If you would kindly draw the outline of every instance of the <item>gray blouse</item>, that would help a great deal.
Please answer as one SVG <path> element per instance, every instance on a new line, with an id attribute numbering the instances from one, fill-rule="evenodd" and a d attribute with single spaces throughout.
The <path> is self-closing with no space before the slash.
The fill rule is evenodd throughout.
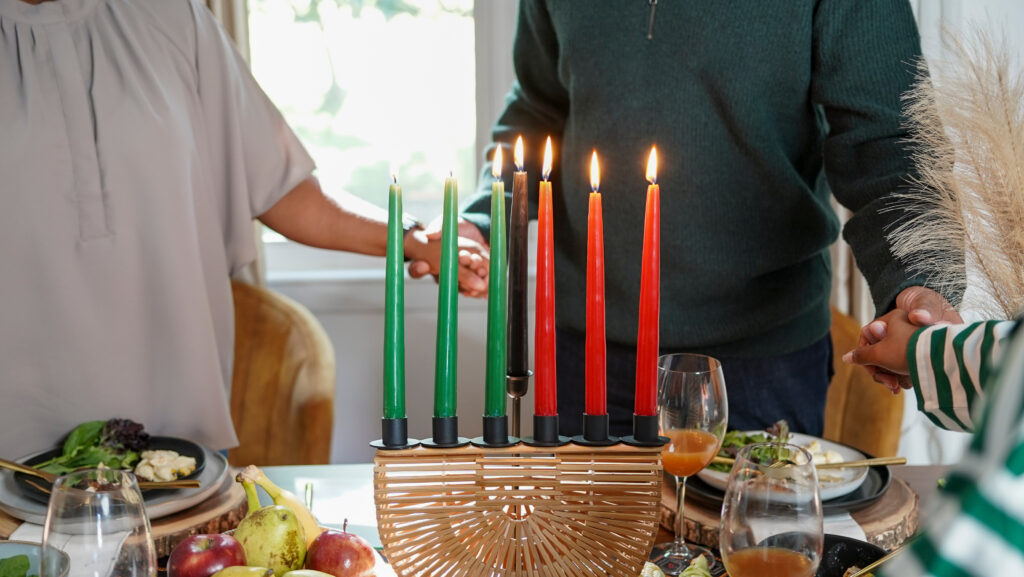
<path id="1" fill-rule="evenodd" d="M 218 449 L 237 445 L 228 407 L 233 348 L 233 316 L 229 274 L 255 257 L 251 222 L 311 173 L 314 164 L 200 0 L 60 0 L 33 6 L 18 0 L 0 1 L 0 219 L 0 457 L 13 458 L 48 447 L 79 422 L 120 416 L 142 422 L 151 433 L 186 437 Z"/>

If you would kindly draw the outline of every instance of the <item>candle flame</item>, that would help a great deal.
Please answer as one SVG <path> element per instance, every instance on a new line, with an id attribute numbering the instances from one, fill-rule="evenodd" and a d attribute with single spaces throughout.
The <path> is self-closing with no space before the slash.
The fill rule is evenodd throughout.
<path id="1" fill-rule="evenodd" d="M 492 165 L 492 174 L 495 179 L 501 179 L 502 163 L 502 148 L 499 143 L 496 147 L 494 154 Z"/>
<path id="2" fill-rule="evenodd" d="M 543 162 L 542 175 L 543 178 L 546 182 L 550 177 L 553 162 L 552 143 L 550 136 L 548 136 L 546 142 Z"/>
<path id="3" fill-rule="evenodd" d="M 652 148 L 649 157 L 646 174 L 646 178 L 650 184 L 656 184 L 657 180 L 657 163 L 658 165 L 656 147 L 652 146 Z"/>
<path id="4" fill-rule="evenodd" d="M 514 151 L 514 163 L 518 171 L 522 171 L 524 164 L 524 148 L 522 136 L 520 135 L 517 139 L 515 144 Z"/>
<path id="5" fill-rule="evenodd" d="M 600 173 L 597 154 L 595 149 L 592 154 L 590 169 L 590 179 L 592 192 L 598 192 L 600 185 Z"/>

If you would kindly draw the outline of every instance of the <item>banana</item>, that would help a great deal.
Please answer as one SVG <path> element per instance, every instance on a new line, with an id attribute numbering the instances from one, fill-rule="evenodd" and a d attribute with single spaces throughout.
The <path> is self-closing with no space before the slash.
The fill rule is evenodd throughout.
<path id="1" fill-rule="evenodd" d="M 280 505 L 291 509 L 295 514 L 303 530 L 306 541 L 307 548 L 324 530 L 304 502 L 294 494 L 277 486 L 255 465 L 250 465 L 238 474 L 239 481 L 243 479 L 256 483 L 269 495 L 276 505 Z"/>
<path id="2" fill-rule="evenodd" d="M 241 566 L 232 566 L 220 570 L 212 575 L 212 577 L 271 577 L 274 575 L 273 570 L 265 567 Z"/>

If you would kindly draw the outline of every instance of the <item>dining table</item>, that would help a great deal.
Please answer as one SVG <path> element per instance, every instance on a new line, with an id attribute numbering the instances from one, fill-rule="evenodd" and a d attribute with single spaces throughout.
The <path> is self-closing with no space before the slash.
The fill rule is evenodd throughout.
<path id="1" fill-rule="evenodd" d="M 333 528 L 343 528 L 366 539 L 375 548 L 381 548 L 381 541 L 377 530 L 374 500 L 374 465 L 370 463 L 348 464 L 270 466 L 262 467 L 267 476 L 277 485 L 311 501 L 313 512 L 323 526 Z M 892 468 L 895 477 L 904 480 L 920 498 L 921 526 L 927 526 L 930 507 L 936 501 L 939 479 L 945 477 L 952 467 L 948 465 L 911 465 Z M 0 512 L 0 539 L 7 539 L 22 525 L 22 521 Z M 672 535 L 662 527 L 659 531 L 658 542 L 671 541 Z M 261 492 L 261 500 L 270 504 L 269 498 Z M 25 533 L 25 527 L 21 527 L 20 533 Z"/>

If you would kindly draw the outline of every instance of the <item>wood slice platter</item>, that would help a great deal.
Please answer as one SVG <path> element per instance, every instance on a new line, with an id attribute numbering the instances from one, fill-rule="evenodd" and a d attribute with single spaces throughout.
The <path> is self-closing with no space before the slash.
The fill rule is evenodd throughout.
<path id="1" fill-rule="evenodd" d="M 235 471 L 231 470 L 225 477 L 221 488 L 208 499 L 195 506 L 178 513 L 152 521 L 152 529 L 158 557 L 166 557 L 177 544 L 191 535 L 198 534 L 221 533 L 235 528 L 247 512 L 247 503 L 244 491 L 239 483 L 234 481 Z"/>
<path id="2" fill-rule="evenodd" d="M 919 496 L 904 480 L 894 477 L 888 490 L 876 503 L 850 514 L 866 535 L 867 541 L 886 550 L 892 550 L 908 540 L 918 530 Z M 707 507 L 691 499 L 687 499 L 685 510 L 685 536 L 687 540 L 717 549 L 721 512 Z M 671 532 L 675 519 L 675 489 L 665 482 L 662 492 L 662 505 L 660 525 Z"/>

